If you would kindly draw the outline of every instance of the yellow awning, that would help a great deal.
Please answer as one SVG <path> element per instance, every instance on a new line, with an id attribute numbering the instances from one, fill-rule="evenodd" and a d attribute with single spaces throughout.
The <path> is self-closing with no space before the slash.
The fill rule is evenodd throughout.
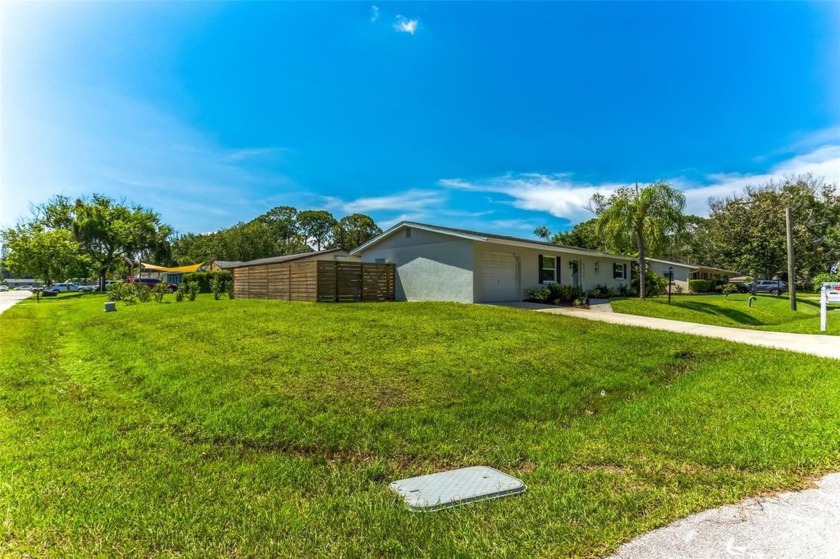
<path id="1" fill-rule="evenodd" d="M 157 272 L 176 273 L 189 273 L 198 271 L 203 265 L 203 263 L 198 263 L 190 265 L 175 267 L 165 267 L 141 262 L 141 266 L 143 269 Z"/>

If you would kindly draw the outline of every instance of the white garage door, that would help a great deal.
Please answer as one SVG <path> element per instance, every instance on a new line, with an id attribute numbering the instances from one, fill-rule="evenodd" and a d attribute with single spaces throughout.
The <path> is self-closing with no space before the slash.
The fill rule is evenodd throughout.
<path id="1" fill-rule="evenodd" d="M 516 259 L 512 253 L 488 252 L 483 256 L 482 269 L 482 302 L 514 301 L 519 299 L 517 292 L 517 280 Z"/>

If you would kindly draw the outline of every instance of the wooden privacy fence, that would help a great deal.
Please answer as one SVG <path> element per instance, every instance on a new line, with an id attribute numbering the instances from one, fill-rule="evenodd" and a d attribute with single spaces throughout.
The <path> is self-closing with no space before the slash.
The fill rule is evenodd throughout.
<path id="1" fill-rule="evenodd" d="M 391 264 L 309 260 L 311 261 L 279 263 L 239 267 L 233 269 L 234 286 L 234 297 L 239 298 L 252 298 L 275 299 L 291 301 L 315 301 L 324 302 L 393 301 L 395 297 L 395 266 Z"/>

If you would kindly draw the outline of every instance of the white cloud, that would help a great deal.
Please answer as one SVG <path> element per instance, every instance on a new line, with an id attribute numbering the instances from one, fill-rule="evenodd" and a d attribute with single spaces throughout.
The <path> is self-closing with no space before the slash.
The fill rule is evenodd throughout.
<path id="1" fill-rule="evenodd" d="M 373 23 L 377 21 L 379 19 L 380 15 L 378 6 L 372 4 L 371 9 L 371 22 Z"/>
<path id="2" fill-rule="evenodd" d="M 394 23 L 393 27 L 396 31 L 401 32 L 407 33 L 413 35 L 415 34 L 419 27 L 419 21 L 415 19 L 409 19 L 401 15 L 396 15 L 396 23 Z"/>
<path id="3" fill-rule="evenodd" d="M 436 190 L 419 190 L 413 189 L 401 193 L 383 196 L 359 198 L 351 201 L 346 201 L 336 197 L 325 197 L 326 204 L 329 209 L 348 213 L 363 213 L 389 211 L 428 215 L 432 208 L 440 207 L 448 201 L 447 193 Z"/>
<path id="4" fill-rule="evenodd" d="M 556 217 L 564 218 L 576 223 L 590 218 L 592 214 L 585 208 L 594 193 L 609 194 L 619 187 L 633 184 L 629 182 L 593 184 L 573 179 L 571 174 L 552 174 L 525 173 L 507 175 L 474 181 L 459 179 L 442 179 L 438 184 L 446 188 L 476 192 L 503 194 L 511 198 L 505 202 L 517 208 L 548 213 Z M 739 193 L 747 186 L 757 186 L 773 181 L 782 181 L 785 177 L 809 173 L 816 177 L 824 178 L 826 182 L 840 184 L 840 141 L 836 144 L 822 145 L 778 163 L 763 173 L 746 174 L 732 173 L 710 173 L 699 181 L 691 181 L 681 177 L 667 179 L 672 185 L 683 191 L 686 197 L 686 212 L 697 215 L 708 215 L 708 198 L 720 198 Z M 837 137 L 822 132 L 820 138 Z"/>
<path id="5" fill-rule="evenodd" d="M 572 181 L 570 175 L 566 174 L 549 175 L 533 173 L 526 174 L 510 174 L 494 178 L 472 182 L 456 179 L 445 179 L 438 182 L 443 187 L 476 192 L 487 192 L 505 194 L 513 199 L 510 203 L 515 207 L 522 209 L 547 212 L 555 216 L 577 221 L 587 219 L 592 214 L 585 208 L 594 193 L 609 193 L 619 186 L 619 184 L 604 184 L 596 185 Z"/>

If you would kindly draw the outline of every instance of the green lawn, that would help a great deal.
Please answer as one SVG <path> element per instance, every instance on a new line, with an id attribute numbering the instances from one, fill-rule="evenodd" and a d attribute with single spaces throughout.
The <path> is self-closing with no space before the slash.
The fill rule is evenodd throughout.
<path id="1" fill-rule="evenodd" d="M 101 296 L 23 302 L 0 317 L 0 555 L 15 557 L 311 557 L 315 556 L 542 557 L 603 555 L 628 539 L 691 513 L 756 494 L 807 486 L 814 475 L 840 470 L 840 364 L 835 361 L 703 339 L 512 309 L 457 304 L 311 304 L 200 298 L 195 303 L 142 304 L 103 314 Z M 394 479 L 476 464 L 487 464 L 522 478 L 530 489 L 522 495 L 429 514 L 408 512 L 386 487 Z"/>
<path id="2" fill-rule="evenodd" d="M 720 295 L 673 295 L 670 307 L 666 296 L 650 298 L 643 301 L 636 298 L 630 299 L 614 299 L 611 303 L 615 312 L 715 325 L 773 331 L 816 334 L 820 334 L 820 309 L 818 295 L 802 296 L 797 297 L 797 312 L 790 311 L 788 297 L 784 296 L 777 297 L 762 294 L 748 307 L 749 294 L 732 294 L 727 297 Z M 825 334 L 840 335 L 840 306 L 831 305 L 827 314 L 827 329 Z"/>

